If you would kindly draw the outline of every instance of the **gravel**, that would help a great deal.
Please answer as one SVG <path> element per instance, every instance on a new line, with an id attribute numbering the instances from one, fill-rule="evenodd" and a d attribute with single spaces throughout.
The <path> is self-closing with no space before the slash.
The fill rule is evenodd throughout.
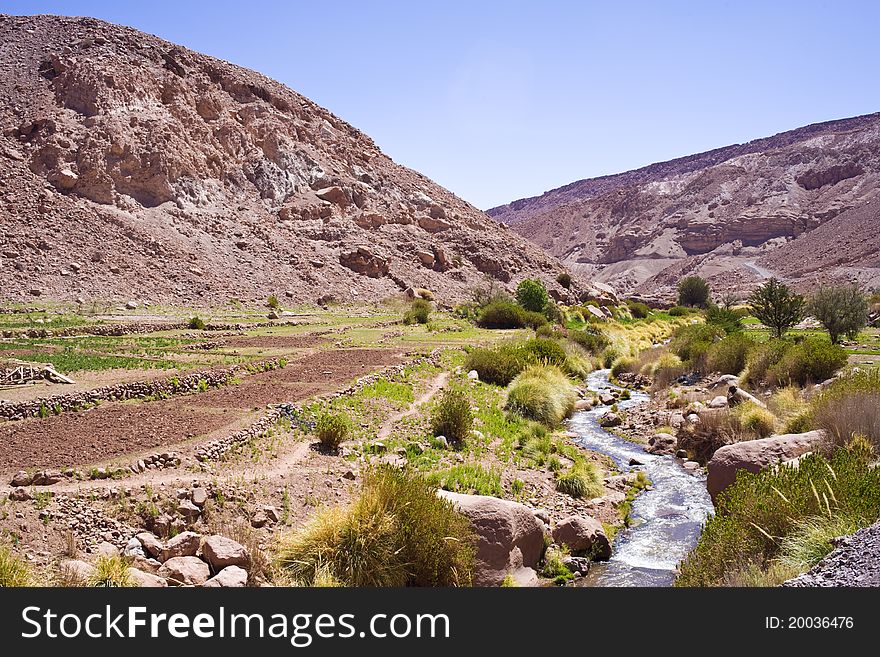
<path id="1" fill-rule="evenodd" d="M 784 587 L 880 587 L 880 521 L 868 527 L 861 529 L 852 535 L 841 539 L 840 544 L 831 553 L 808 572 L 783 583 Z"/>

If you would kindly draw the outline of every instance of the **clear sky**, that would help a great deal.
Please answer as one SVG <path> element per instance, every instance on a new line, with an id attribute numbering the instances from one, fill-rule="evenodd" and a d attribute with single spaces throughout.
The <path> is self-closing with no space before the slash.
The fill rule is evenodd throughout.
<path id="1" fill-rule="evenodd" d="M 420 171 L 482 209 L 540 193 L 578 179 L 613 173 L 684 155 L 765 136 L 815 122 L 880 111 L 880 2 L 869 0 L 658 1 L 334 0 L 241 1 L 215 0 L 88 1 L 0 0 L 2 13 L 88 15 L 131 26 L 269 75 L 307 96 L 370 135 L 396 161 Z"/>

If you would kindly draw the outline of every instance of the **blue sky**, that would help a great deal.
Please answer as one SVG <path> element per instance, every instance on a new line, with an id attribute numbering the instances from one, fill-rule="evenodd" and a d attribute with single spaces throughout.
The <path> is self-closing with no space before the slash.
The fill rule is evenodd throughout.
<path id="1" fill-rule="evenodd" d="M 880 2 L 847 0 L 657 2 L 393 0 L 259 2 L 153 0 L 148 2 L 0 0 L 2 13 L 89 15 L 127 25 L 267 74 L 301 92 L 370 135 L 391 158 L 420 171 L 482 209 L 539 193 L 578 179 L 623 171 L 671 158 L 760 137 L 815 122 L 880 111 L 880 38 Z"/>

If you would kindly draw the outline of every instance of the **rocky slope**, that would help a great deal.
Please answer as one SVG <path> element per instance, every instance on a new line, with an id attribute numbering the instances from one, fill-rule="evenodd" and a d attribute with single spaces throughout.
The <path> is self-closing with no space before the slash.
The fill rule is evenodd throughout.
<path id="1" fill-rule="evenodd" d="M 625 290 L 668 295 L 681 275 L 695 272 L 713 279 L 718 288 L 743 289 L 777 273 L 805 287 L 817 277 L 841 276 L 868 285 L 880 285 L 876 230 L 880 201 L 880 113 L 807 126 L 770 137 L 665 162 L 621 174 L 579 181 L 533 198 L 524 199 L 487 211 L 497 220 L 507 224 L 564 261 L 573 270 L 619 286 Z"/>
<path id="2" fill-rule="evenodd" d="M 141 299 L 162 302 L 253 300 L 284 292 L 293 301 L 381 299 L 412 286 L 429 288 L 445 301 L 462 298 L 488 275 L 508 285 L 530 274 L 552 282 L 562 269 L 558 262 L 511 231 L 501 230 L 484 214 L 416 172 L 395 164 L 364 134 L 290 89 L 261 75 L 130 29 L 87 18 L 0 16 L 0 276 L 4 301 L 39 295 L 51 298 Z"/>
<path id="3" fill-rule="evenodd" d="M 880 587 L 880 523 L 875 523 L 835 542 L 837 547 L 827 556 L 808 572 L 784 583 L 785 587 Z"/>

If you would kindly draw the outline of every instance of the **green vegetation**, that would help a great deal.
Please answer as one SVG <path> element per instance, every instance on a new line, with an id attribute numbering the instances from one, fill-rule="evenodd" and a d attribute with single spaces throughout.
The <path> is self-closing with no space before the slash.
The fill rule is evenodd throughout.
<path id="1" fill-rule="evenodd" d="M 316 424 L 315 433 L 318 438 L 323 449 L 328 452 L 333 452 L 337 451 L 342 442 L 347 439 L 351 432 L 353 427 L 352 422 L 347 414 L 341 412 L 339 413 L 325 413 L 320 416 Z"/>
<path id="2" fill-rule="evenodd" d="M 845 350 L 838 345 L 831 344 L 827 339 L 816 337 L 808 337 L 801 342 L 786 349 L 780 360 L 770 368 L 769 375 L 772 382 L 778 385 L 786 385 L 797 384 L 803 386 L 809 383 L 816 383 L 824 381 L 832 376 L 847 363 L 847 355 Z"/>
<path id="3" fill-rule="evenodd" d="M 490 303 L 481 309 L 478 316 L 477 325 L 483 328 L 494 329 L 537 328 L 547 323 L 546 317 L 538 312 L 527 311 L 511 301 L 498 300 Z"/>
<path id="4" fill-rule="evenodd" d="M 556 489 L 560 492 L 576 498 L 589 498 L 600 497 L 604 492 L 601 474 L 591 462 L 581 461 L 572 466 L 565 472 L 556 477 Z"/>
<path id="5" fill-rule="evenodd" d="M 738 423 L 742 430 L 756 435 L 760 438 L 764 438 L 768 437 L 774 433 L 776 418 L 772 412 L 751 402 L 747 402 L 736 407 L 730 413 Z"/>
<path id="6" fill-rule="evenodd" d="M 710 371 L 738 375 L 746 366 L 749 353 L 754 346 L 753 339 L 742 333 L 731 333 L 719 341 L 712 344 L 706 353 L 707 366 Z"/>
<path id="7" fill-rule="evenodd" d="M 880 518 L 880 468 L 867 467 L 874 457 L 868 441 L 862 439 L 851 441 L 847 447 L 838 447 L 827 457 L 815 452 L 802 458 L 797 468 L 787 467 L 768 469 L 756 474 L 741 471 L 735 483 L 718 497 L 715 515 L 709 518 L 696 547 L 681 565 L 676 586 L 717 586 L 736 579 L 736 573 L 756 568 L 766 574 L 780 558 L 798 561 L 799 569 L 814 565 L 810 562 L 822 553 L 828 527 L 854 529 L 866 526 Z"/>
<path id="8" fill-rule="evenodd" d="M 711 304 L 706 312 L 706 323 L 718 326 L 728 334 L 736 333 L 743 329 L 744 311 L 747 315 L 747 311 L 734 310 L 728 307 Z"/>
<path id="9" fill-rule="evenodd" d="M 0 545 L 0 588 L 24 587 L 31 586 L 33 582 L 32 574 L 26 561 L 14 554 L 8 546 Z"/>
<path id="10" fill-rule="evenodd" d="M 809 311 L 823 326 L 829 334 L 832 343 L 836 344 L 840 341 L 840 337 L 844 335 L 851 339 L 855 339 L 859 331 L 866 326 L 869 309 L 869 304 L 866 296 L 856 285 L 842 286 L 821 287 L 811 300 L 808 307 Z"/>
<path id="11" fill-rule="evenodd" d="M 558 367 L 532 365 L 523 370 L 511 383 L 508 388 L 507 409 L 525 418 L 537 421 L 551 427 L 558 426 L 573 410 L 578 397 L 573 384 Z"/>
<path id="12" fill-rule="evenodd" d="M 205 326 L 205 321 L 198 316 L 193 316 L 188 322 L 188 328 L 195 330 L 204 330 Z"/>
<path id="13" fill-rule="evenodd" d="M 279 298 L 273 294 L 268 297 L 267 302 L 268 307 L 273 308 L 271 309 L 276 309 L 280 307 Z"/>
<path id="14" fill-rule="evenodd" d="M 524 279 L 518 284 L 516 292 L 516 299 L 518 303 L 524 310 L 537 313 L 543 312 L 548 303 L 549 297 L 545 286 L 539 279 Z"/>
<path id="15" fill-rule="evenodd" d="M 589 327 L 583 330 L 571 330 L 568 335 L 569 339 L 573 342 L 592 354 L 599 354 L 610 345 L 610 341 L 606 334 L 600 329 L 595 327 Z"/>
<path id="16" fill-rule="evenodd" d="M 569 580 L 573 579 L 574 575 L 563 562 L 568 553 L 564 546 L 560 548 L 552 549 L 546 551 L 541 571 L 542 576 L 553 580 L 556 585 L 565 585 Z"/>
<path id="17" fill-rule="evenodd" d="M 452 503 L 437 496 L 434 487 L 422 478 L 402 470 L 387 467 L 370 470 L 365 474 L 361 494 L 348 508 L 333 507 L 322 510 L 300 531 L 282 537 L 277 547 L 277 565 L 301 585 L 314 585 L 324 570 L 335 582 L 347 586 L 467 586 L 471 584 L 475 555 L 475 537 L 469 521 L 457 512 Z"/>
<path id="18" fill-rule="evenodd" d="M 443 471 L 429 473 L 427 477 L 428 482 L 448 491 L 471 494 L 502 497 L 504 492 L 501 483 L 500 472 L 494 469 L 487 470 L 478 464 L 460 464 Z"/>
<path id="19" fill-rule="evenodd" d="M 482 382 L 506 386 L 526 367 L 531 364 L 549 364 L 565 368 L 570 358 L 564 347 L 558 341 L 548 338 L 534 338 L 521 343 L 507 343 L 493 349 L 474 349 L 468 355 L 465 365 L 466 370 L 476 370 Z"/>
<path id="20" fill-rule="evenodd" d="M 434 436 L 444 436 L 452 443 L 460 445 L 466 441 L 472 430 L 474 417 L 470 402 L 464 390 L 456 387 L 449 387 L 444 393 L 437 405 L 431 420 L 432 431 Z"/>
<path id="21" fill-rule="evenodd" d="M 705 371 L 707 367 L 707 358 L 710 350 L 717 340 L 722 339 L 725 334 L 724 330 L 715 325 L 707 324 L 687 324 L 676 329 L 669 346 L 671 351 L 680 358 L 682 362 L 687 362 L 694 371 Z"/>
<path id="22" fill-rule="evenodd" d="M 93 574 L 89 578 L 87 582 L 87 586 L 98 587 L 134 587 L 139 586 L 132 578 L 128 571 L 130 563 L 127 559 L 119 556 L 100 556 L 95 563 L 95 569 Z"/>
<path id="23" fill-rule="evenodd" d="M 826 431 L 832 444 L 841 445 L 845 444 L 855 436 L 864 436 L 873 443 L 875 450 L 880 450 L 880 370 L 854 372 L 835 381 L 814 401 L 811 418 L 814 425 Z"/>
<path id="24" fill-rule="evenodd" d="M 678 285 L 678 306 L 695 307 L 703 308 L 707 306 L 710 300 L 710 286 L 704 279 L 698 276 L 690 276 L 681 280 Z"/>
<path id="25" fill-rule="evenodd" d="M 771 330 L 773 337 L 781 338 L 785 332 L 796 324 L 804 317 L 805 301 L 803 297 L 794 293 L 784 284 L 774 278 L 770 279 L 755 290 L 748 299 L 752 314 Z"/>
<path id="26" fill-rule="evenodd" d="M 644 319 L 648 317 L 650 313 L 650 308 L 645 304 L 641 302 L 629 301 L 627 305 L 633 318 L 640 319 Z"/>
<path id="27" fill-rule="evenodd" d="M 557 276 L 556 280 L 559 285 L 565 289 L 569 289 L 572 281 L 571 275 L 566 272 L 562 272 Z"/>
<path id="28" fill-rule="evenodd" d="M 431 302 L 424 299 L 419 298 L 414 300 L 409 308 L 404 315 L 403 321 L 405 325 L 417 324 L 427 324 L 431 313 L 433 309 Z"/>

